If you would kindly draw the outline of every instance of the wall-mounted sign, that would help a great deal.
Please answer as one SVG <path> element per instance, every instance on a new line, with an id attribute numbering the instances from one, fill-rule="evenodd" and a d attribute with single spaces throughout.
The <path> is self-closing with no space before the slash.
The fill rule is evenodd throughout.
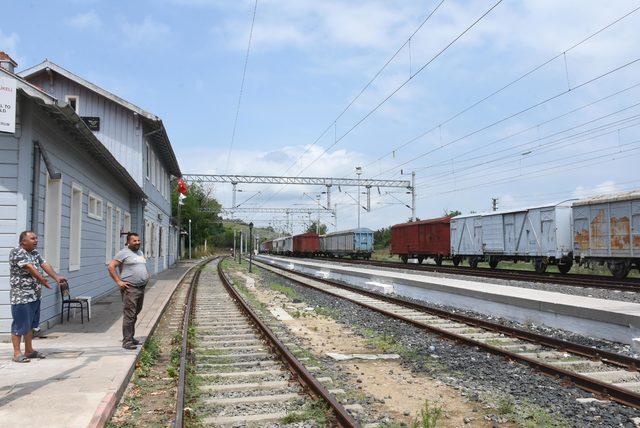
<path id="1" fill-rule="evenodd" d="M 82 117 L 82 119 L 92 132 L 93 131 L 99 131 L 100 129 L 100 117 Z"/>
<path id="2" fill-rule="evenodd" d="M 17 96 L 16 87 L 16 80 L 13 78 L 8 76 L 0 75 L 0 132 L 15 133 L 16 111 L 16 100 Z"/>

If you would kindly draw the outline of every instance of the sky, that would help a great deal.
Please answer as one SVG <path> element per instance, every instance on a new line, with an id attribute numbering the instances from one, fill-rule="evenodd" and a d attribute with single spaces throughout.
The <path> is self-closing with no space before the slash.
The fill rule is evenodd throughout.
<path id="1" fill-rule="evenodd" d="M 491 209 L 491 198 L 497 198 L 499 209 L 532 206 L 591 195 L 640 188 L 640 49 L 640 11 L 638 1 L 537 0 L 533 1 L 258 0 L 248 57 L 246 56 L 255 0 L 165 0 L 111 1 L 85 0 L 17 1 L 4 2 L 0 31 L 0 49 L 9 53 L 23 70 L 46 58 L 162 118 L 183 173 L 332 177 L 356 178 L 355 166 L 363 167 L 362 178 L 409 180 L 411 171 L 416 171 L 416 216 L 422 219 L 438 217 L 451 210 L 482 212 Z M 326 189 L 306 186 L 238 185 L 237 203 L 245 207 L 317 207 L 316 195 Z M 361 226 L 376 229 L 409 220 L 410 197 L 405 189 L 372 188 L 370 211 L 361 210 Z M 357 188 L 332 188 L 332 205 L 337 203 L 337 219 L 324 217 L 331 230 L 357 226 Z M 285 217 L 253 214 L 241 216 L 258 224 L 286 228 Z M 217 185 L 211 190 L 224 206 L 231 206 L 231 185 Z M 290 216 L 292 232 L 306 228 L 310 215 Z M 245 58 L 246 73 L 238 110 Z"/>

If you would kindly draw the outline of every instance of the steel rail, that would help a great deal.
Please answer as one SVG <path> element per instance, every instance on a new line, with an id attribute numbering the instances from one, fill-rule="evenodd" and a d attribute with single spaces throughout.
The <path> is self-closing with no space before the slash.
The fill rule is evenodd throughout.
<path id="1" fill-rule="evenodd" d="M 583 274 L 562 274 L 548 273 L 540 274 L 512 269 L 473 268 L 464 266 L 445 266 L 412 264 L 388 261 L 345 259 L 325 258 L 321 257 L 316 259 L 339 263 L 358 264 L 409 270 L 444 273 L 448 273 L 489 278 L 546 283 L 574 286 L 584 288 L 596 288 L 627 291 L 640 291 L 640 280 L 628 279 L 621 281 L 611 277 Z"/>
<path id="2" fill-rule="evenodd" d="M 640 360 L 622 355 L 585 346 L 490 322 L 459 314 L 455 314 L 442 310 L 427 307 L 400 299 L 349 286 L 329 280 L 302 273 L 276 265 L 276 269 L 359 294 L 444 318 L 498 332 L 513 337 L 571 353 L 599 360 L 605 363 L 624 367 L 631 371 L 636 371 L 640 366 Z M 527 364 L 546 374 L 568 380 L 577 386 L 595 394 L 607 397 L 624 405 L 640 409 L 640 394 L 584 375 L 557 367 L 550 364 L 473 339 L 399 315 L 371 305 L 353 300 L 348 300 L 354 303 L 393 318 L 401 320 L 423 329 L 430 331 L 447 338 L 467 345 L 481 348 L 493 354 L 503 356 Z M 289 277 L 269 268 L 274 268 L 274 266 L 266 266 L 261 262 L 256 261 L 255 265 L 280 275 L 306 287 L 311 287 L 302 281 Z M 322 290 L 314 287 L 315 290 Z"/>
<path id="3" fill-rule="evenodd" d="M 285 360 L 290 370 L 298 381 L 308 390 L 310 390 L 314 396 L 319 397 L 329 404 L 339 423 L 343 427 L 348 428 L 361 426 L 335 398 L 315 377 L 305 366 L 298 361 L 298 360 L 259 317 L 250 306 L 231 284 L 222 267 L 222 263 L 223 257 L 218 264 L 218 274 L 224 286 L 238 304 L 240 308 L 251 320 L 259 329 L 262 334 L 268 341 L 269 345 L 275 353 Z"/>
<path id="4" fill-rule="evenodd" d="M 186 363 L 188 355 L 188 330 L 191 318 L 194 296 L 194 290 L 199 279 L 202 268 L 205 264 L 211 261 L 211 258 L 208 261 L 199 263 L 197 269 L 190 282 L 186 305 L 183 316 L 182 335 L 182 341 L 180 357 L 179 375 L 177 387 L 176 412 L 176 417 L 174 421 L 174 428 L 182 428 L 184 424 L 185 393 L 186 389 Z"/>

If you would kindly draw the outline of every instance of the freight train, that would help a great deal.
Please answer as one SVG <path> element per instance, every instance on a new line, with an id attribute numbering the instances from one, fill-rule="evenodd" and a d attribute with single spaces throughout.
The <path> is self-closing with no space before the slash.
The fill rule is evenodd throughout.
<path id="1" fill-rule="evenodd" d="M 446 258 L 457 266 L 465 259 L 472 268 L 482 261 L 488 262 L 491 268 L 496 268 L 502 260 L 533 262 L 536 272 L 544 273 L 549 265 L 556 265 L 561 273 L 569 272 L 574 263 L 587 266 L 606 265 L 614 277 L 620 279 L 625 278 L 633 267 L 640 269 L 640 190 L 620 194 L 603 196 L 570 202 L 543 205 L 521 209 L 472 214 L 399 224 L 392 226 L 391 253 L 398 256 L 406 263 L 411 257 L 420 263 L 428 257 L 433 258 L 439 266 Z"/>
<path id="2" fill-rule="evenodd" d="M 323 235 L 319 235 L 315 233 L 307 233 L 291 236 L 279 238 L 261 243 L 260 251 L 264 253 L 308 257 L 312 257 L 317 255 L 329 257 L 336 257 L 341 258 L 346 256 L 354 258 L 370 259 L 373 249 L 373 230 L 365 228 L 360 228 L 330 233 Z"/>

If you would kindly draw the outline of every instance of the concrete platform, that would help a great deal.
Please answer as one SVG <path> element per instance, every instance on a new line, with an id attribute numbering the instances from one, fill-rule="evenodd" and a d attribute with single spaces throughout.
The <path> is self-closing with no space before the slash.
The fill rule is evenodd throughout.
<path id="1" fill-rule="evenodd" d="M 81 324 L 79 319 L 56 325 L 45 333 L 47 338 L 34 339 L 34 348 L 46 354 L 47 358 L 22 364 L 11 362 L 12 348 L 10 343 L 0 343 L 0 426 L 92 427 L 104 425 L 121 396 L 133 371 L 140 348 L 136 351 L 122 349 L 122 305 L 119 290 L 114 286 L 114 292 L 97 302 L 93 302 L 91 321 Z M 177 267 L 165 271 L 152 280 L 145 294 L 144 306 L 136 326 L 136 337 L 144 342 L 158 320 L 172 293 L 183 276 L 195 263 L 180 263 Z"/>
<path id="2" fill-rule="evenodd" d="M 431 276 L 427 273 L 405 273 L 394 270 L 375 269 L 322 261 L 316 261 L 268 256 L 259 256 L 260 260 L 324 278 L 340 280 L 355 286 L 386 293 L 394 293 L 398 295 L 502 317 L 518 322 L 542 324 L 575 332 L 581 334 L 629 344 L 636 338 L 640 337 L 640 304 L 620 301 L 599 299 L 483 282 Z"/>

